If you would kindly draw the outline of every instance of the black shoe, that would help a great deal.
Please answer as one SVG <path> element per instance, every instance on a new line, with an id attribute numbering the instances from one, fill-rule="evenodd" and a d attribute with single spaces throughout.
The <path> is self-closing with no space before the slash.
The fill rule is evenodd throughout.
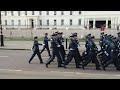
<path id="1" fill-rule="evenodd" d="M 47 69 L 48 68 L 48 64 L 46 64 Z"/>
<path id="2" fill-rule="evenodd" d="M 80 65 L 79 67 L 75 67 L 77 68 L 81 68 Z"/>
<path id="3" fill-rule="evenodd" d="M 57 66 L 60 67 L 64 67 L 61 65 Z"/>
<path id="4" fill-rule="evenodd" d="M 67 66 L 63 65 L 64 68 L 67 68 L 65 67 Z"/>
<path id="5" fill-rule="evenodd" d="M 82 69 L 84 69 L 84 66 L 82 64 Z"/>
<path id="6" fill-rule="evenodd" d="M 30 62 L 29 60 L 29 64 L 32 64 Z"/>
<path id="7" fill-rule="evenodd" d="M 102 70 L 100 68 L 96 68 L 96 70 Z"/>
<path id="8" fill-rule="evenodd" d="M 44 62 L 40 62 L 40 64 L 44 64 Z"/>
<path id="9" fill-rule="evenodd" d="M 105 67 L 102 67 L 104 71 L 106 71 Z"/>

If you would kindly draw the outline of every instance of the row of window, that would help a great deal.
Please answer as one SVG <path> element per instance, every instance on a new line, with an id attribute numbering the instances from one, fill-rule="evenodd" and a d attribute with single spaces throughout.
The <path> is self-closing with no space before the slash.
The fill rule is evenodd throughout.
<path id="1" fill-rule="evenodd" d="M 72 25 L 73 23 L 72 19 L 70 19 L 69 25 Z M 64 20 L 62 18 L 61 23 L 61 25 L 64 25 Z M 81 19 L 78 20 L 78 25 L 81 25 Z M 14 20 L 11 20 L 11 25 L 14 25 Z M 21 20 L 18 20 L 18 25 L 21 25 Z M 54 20 L 54 25 L 57 25 L 57 20 Z M 42 25 L 42 20 L 39 20 L 39 24 Z M 7 20 L 5 20 L 5 25 L 9 25 L 7 23 Z M 47 24 L 49 27 L 49 20 L 47 20 Z"/>
<path id="2" fill-rule="evenodd" d="M 10 11 L 12 17 L 13 15 L 14 17 L 14 11 Z M 21 11 L 18 11 L 18 16 L 22 15 L 21 14 Z M 35 15 L 35 11 L 32 11 L 32 15 Z M 39 11 L 39 15 L 42 15 L 42 11 Z M 49 15 L 49 11 L 46 11 L 46 15 Z M 57 11 L 54 11 L 54 15 L 57 15 Z M 61 15 L 64 15 L 64 11 L 61 11 Z M 70 11 L 70 15 L 73 15 L 73 11 Z M 7 11 L 6 12 L 5 10 L 4 15 L 7 16 Z M 24 11 L 24 14 L 27 15 L 27 11 Z M 79 14 L 81 14 L 81 11 L 79 11 Z"/>

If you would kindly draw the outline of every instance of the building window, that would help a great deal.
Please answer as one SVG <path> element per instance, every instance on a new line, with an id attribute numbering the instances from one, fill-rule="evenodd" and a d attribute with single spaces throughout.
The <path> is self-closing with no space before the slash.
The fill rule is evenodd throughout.
<path id="1" fill-rule="evenodd" d="M 11 11 L 11 16 L 14 16 L 14 11 Z"/>
<path id="2" fill-rule="evenodd" d="M 42 20 L 39 20 L 40 25 L 42 25 Z"/>
<path id="3" fill-rule="evenodd" d="M 64 11 L 61 11 L 61 15 L 64 15 Z"/>
<path id="4" fill-rule="evenodd" d="M 79 16 L 81 13 L 81 11 L 79 11 Z"/>
<path id="5" fill-rule="evenodd" d="M 72 15 L 72 11 L 70 11 L 70 15 Z"/>
<path id="6" fill-rule="evenodd" d="M 39 15 L 42 15 L 42 11 L 39 11 Z"/>
<path id="7" fill-rule="evenodd" d="M 49 11 L 47 11 L 46 14 L 49 15 Z"/>
<path id="8" fill-rule="evenodd" d="M 49 20 L 47 20 L 47 26 L 49 26 Z"/>
<path id="9" fill-rule="evenodd" d="M 5 16 L 7 16 L 7 11 L 3 12 L 5 13 Z"/>
<path id="10" fill-rule="evenodd" d="M 62 18 L 61 23 L 61 25 L 64 25 L 64 20 Z"/>
<path id="11" fill-rule="evenodd" d="M 78 20 L 78 25 L 81 25 L 81 19 Z"/>
<path id="12" fill-rule="evenodd" d="M 14 20 L 11 20 L 11 25 L 14 25 Z"/>
<path id="13" fill-rule="evenodd" d="M 5 26 L 7 26 L 7 20 L 5 20 Z"/>
<path id="14" fill-rule="evenodd" d="M 54 25 L 56 25 L 56 20 L 54 20 Z"/>
<path id="15" fill-rule="evenodd" d="M 18 11 L 18 16 L 20 16 L 20 11 Z"/>
<path id="16" fill-rule="evenodd" d="M 25 15 L 27 15 L 27 11 L 25 11 Z"/>
<path id="17" fill-rule="evenodd" d="M 56 15 L 56 13 L 58 12 L 54 11 L 54 15 Z"/>
<path id="18" fill-rule="evenodd" d="M 34 15 L 34 11 L 32 11 L 32 15 Z"/>
<path id="19" fill-rule="evenodd" d="M 21 23 L 21 20 L 18 20 L 18 24 L 20 27 Z"/>
<path id="20" fill-rule="evenodd" d="M 72 25 L 72 19 L 70 19 L 70 25 Z"/>

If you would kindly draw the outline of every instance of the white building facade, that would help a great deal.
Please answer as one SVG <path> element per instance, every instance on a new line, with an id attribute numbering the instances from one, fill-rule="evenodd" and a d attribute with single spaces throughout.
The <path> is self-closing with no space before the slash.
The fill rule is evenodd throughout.
<path id="1" fill-rule="evenodd" d="M 16 29 L 14 28 L 21 29 L 54 29 L 81 29 L 88 28 L 86 29 L 94 28 L 92 29 L 100 28 L 102 24 L 103 25 L 104 25 L 106 29 L 110 28 L 115 30 L 120 23 L 120 11 L 2 11 L 2 25 L 4 29 Z"/>

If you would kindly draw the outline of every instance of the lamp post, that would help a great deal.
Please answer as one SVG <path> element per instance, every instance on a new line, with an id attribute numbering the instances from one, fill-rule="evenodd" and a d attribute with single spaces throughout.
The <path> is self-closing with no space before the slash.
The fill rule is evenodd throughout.
<path id="1" fill-rule="evenodd" d="M 4 46 L 3 34 L 2 30 L 2 26 L 1 15 L 1 10 L 0 12 L 0 23 L 1 35 L 0 34 L 1 40 L 1 46 Z"/>

